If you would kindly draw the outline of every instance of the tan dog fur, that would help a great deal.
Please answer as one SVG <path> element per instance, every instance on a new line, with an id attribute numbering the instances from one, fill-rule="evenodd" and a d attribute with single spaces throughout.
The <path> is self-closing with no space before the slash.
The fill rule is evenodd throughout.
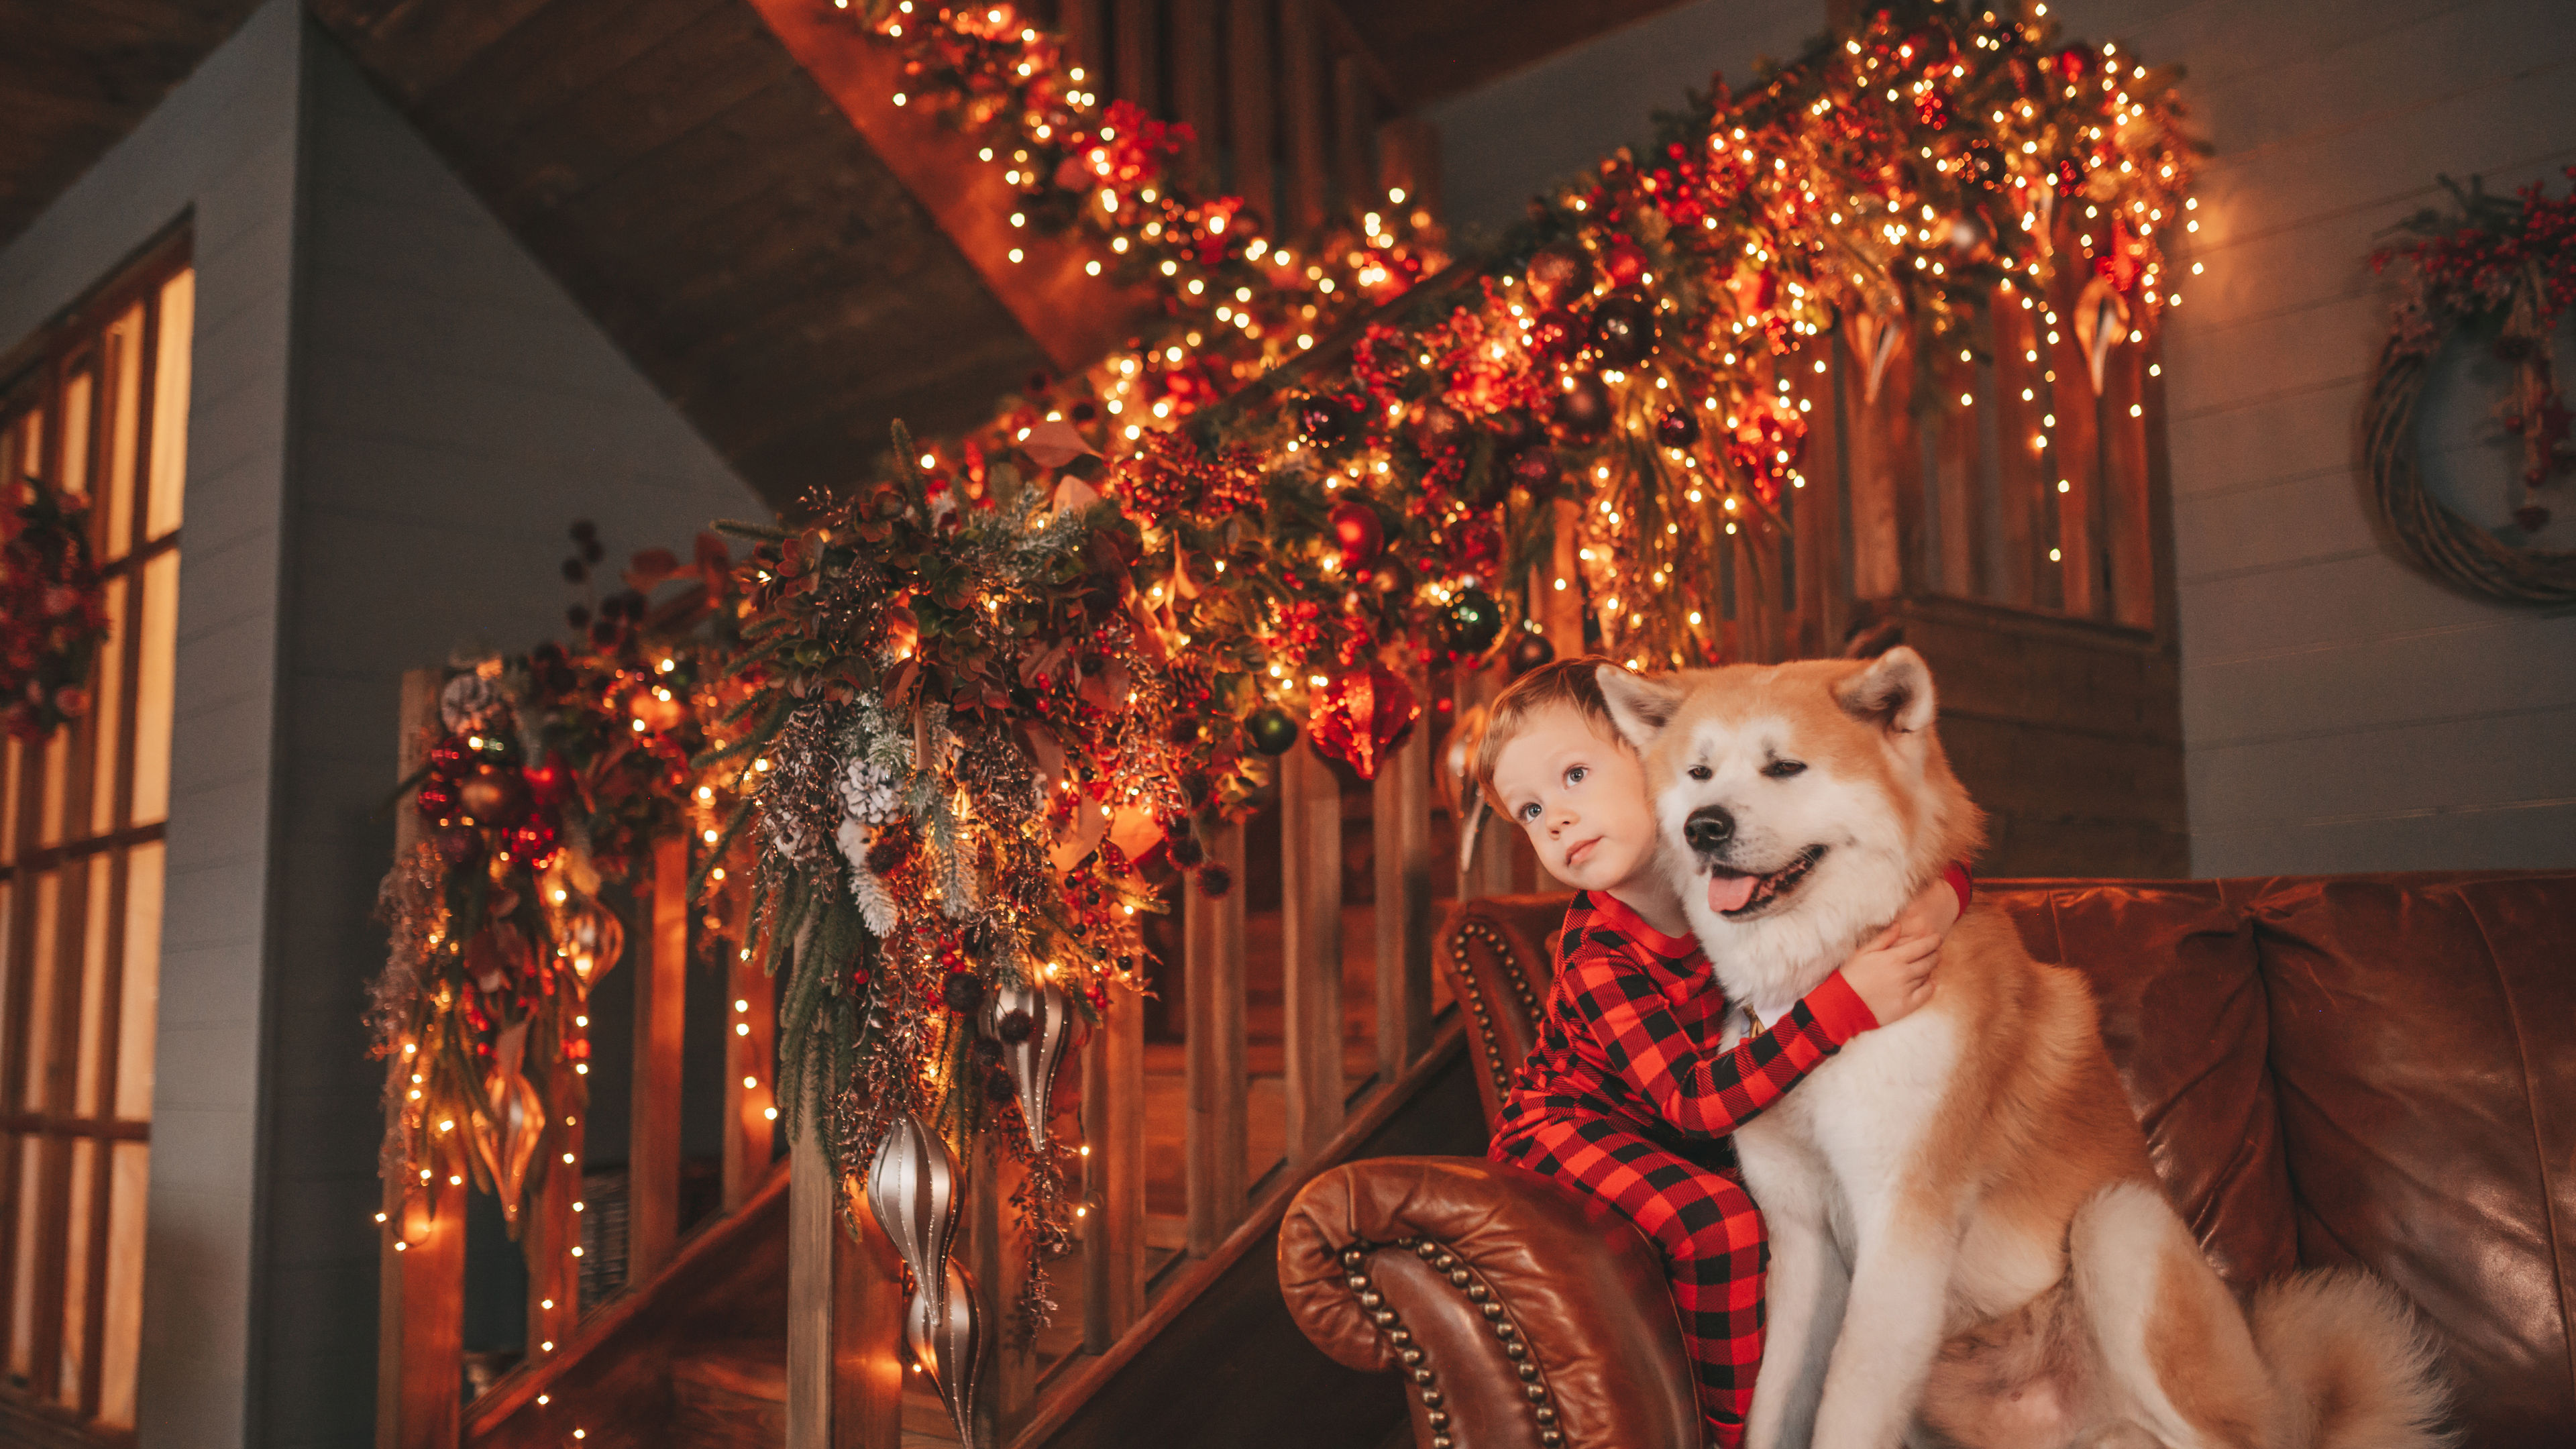
<path id="1" fill-rule="evenodd" d="M 2033 962 L 2001 912 L 1979 903 L 1945 941 L 1930 1003 L 1905 1019 L 1859 1036 L 1736 1137 L 1748 1185 L 1770 1228 L 1769 1331 L 1748 1429 L 1747 1448 L 1894 1449 L 1899 1443 L 2028 1449 L 2080 1446 L 2405 1449 L 2438 1444 L 2443 1401 L 2427 1343 L 2391 1290 L 2360 1275 L 2303 1275 L 2258 1294 L 2250 1322 L 2164 1197 L 2079 975 Z M 1900 647 L 1879 659 L 1739 667 L 1648 680 L 1605 666 L 1600 681 L 1622 731 L 1643 757 L 1671 868 L 1722 986 L 1738 1006 L 1777 1021 L 1951 861 L 1974 858 L 1983 819 L 1950 770 L 1935 733 L 1932 679 L 1920 656 Z M 1710 872 L 1756 877 L 1753 899 L 1730 916 L 1711 904 Z"/>

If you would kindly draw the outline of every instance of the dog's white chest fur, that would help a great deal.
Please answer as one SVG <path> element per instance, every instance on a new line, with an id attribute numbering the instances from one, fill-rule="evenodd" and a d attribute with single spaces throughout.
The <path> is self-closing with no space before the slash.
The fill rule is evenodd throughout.
<path id="1" fill-rule="evenodd" d="M 1862 1034 L 1814 1071 L 1768 1111 L 1738 1131 L 1737 1140 L 1752 1193 L 1766 1211 L 1797 1211 L 1833 1225 L 1838 1248 L 1850 1255 L 1855 1218 L 1870 1222 L 1886 1210 L 1920 1152 L 1959 1055 L 1959 1029 L 1942 1012 L 1926 1009 L 1894 1025 Z"/>

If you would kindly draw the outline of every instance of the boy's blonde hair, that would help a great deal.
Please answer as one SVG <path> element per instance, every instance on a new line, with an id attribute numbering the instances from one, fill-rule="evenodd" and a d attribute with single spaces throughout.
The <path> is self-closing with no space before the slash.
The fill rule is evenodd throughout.
<path id="1" fill-rule="evenodd" d="M 1494 794 L 1492 780 L 1501 752 L 1523 732 L 1532 717 L 1552 707 L 1571 707 L 1605 737 L 1625 745 L 1598 684 L 1598 667 L 1614 662 L 1602 656 L 1587 655 L 1550 661 L 1513 681 L 1490 707 L 1474 756 L 1472 772 L 1477 789 L 1498 812 L 1504 805 Z"/>

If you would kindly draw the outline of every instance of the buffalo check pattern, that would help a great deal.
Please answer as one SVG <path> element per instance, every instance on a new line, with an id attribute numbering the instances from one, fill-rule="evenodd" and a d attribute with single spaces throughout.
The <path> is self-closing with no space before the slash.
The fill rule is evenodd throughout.
<path id="1" fill-rule="evenodd" d="M 1876 1023 L 1838 971 L 1770 1028 L 1727 1049 L 1720 1046 L 1729 1007 L 1695 941 L 1657 933 L 1615 898 L 1586 892 L 1568 910 L 1560 945 L 1560 966 L 1537 1038 L 1500 1115 L 1489 1155 L 1549 1175 L 1629 1220 L 1656 1245 L 1665 1260 L 1711 1445 L 1738 1447 L 1761 1353 L 1767 1239 L 1759 1213 L 1743 1188 L 1728 1135 L 1768 1107 L 1853 1035 Z"/>

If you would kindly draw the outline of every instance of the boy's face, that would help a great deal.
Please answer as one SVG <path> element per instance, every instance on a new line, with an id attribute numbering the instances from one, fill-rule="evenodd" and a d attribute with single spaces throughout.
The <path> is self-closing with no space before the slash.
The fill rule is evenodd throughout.
<path id="1" fill-rule="evenodd" d="M 1491 786 L 1510 818 L 1523 828 L 1542 862 L 1555 877 L 1580 889 L 1610 892 L 1656 870 L 1659 836 L 1640 763 L 1633 750 L 1570 706 L 1558 705 L 1532 715 L 1496 759 Z"/>

